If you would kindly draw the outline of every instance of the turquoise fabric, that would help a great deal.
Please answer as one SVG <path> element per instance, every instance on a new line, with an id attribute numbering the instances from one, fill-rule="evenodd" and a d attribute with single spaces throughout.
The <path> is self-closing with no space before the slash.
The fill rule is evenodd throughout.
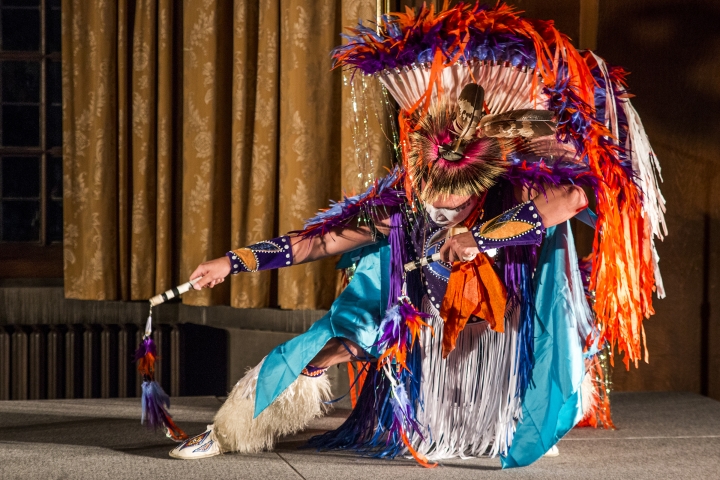
<path id="1" fill-rule="evenodd" d="M 526 466 L 538 459 L 562 438 L 581 419 L 581 398 L 579 390 L 584 374 L 583 346 L 578 331 L 578 322 L 584 321 L 585 307 L 573 299 L 572 292 L 583 285 L 572 285 L 573 279 L 579 279 L 577 256 L 568 222 L 548 229 L 534 278 L 536 313 L 534 320 L 535 335 L 534 346 L 534 363 L 531 386 L 527 389 L 522 408 L 522 419 L 519 423 L 507 456 L 501 458 L 503 468 Z"/>
<path id="2" fill-rule="evenodd" d="M 300 375 L 302 370 L 332 337 L 342 337 L 355 342 L 371 355 L 376 356 L 377 328 L 386 310 L 389 292 L 390 248 L 386 241 L 385 241 L 345 254 L 338 265 L 349 264 L 348 259 L 352 260 L 359 259 L 352 280 L 334 302 L 326 315 L 312 325 L 308 331 L 276 347 L 265 359 L 260 371 L 257 384 L 254 416 L 256 417 L 282 393 Z"/>

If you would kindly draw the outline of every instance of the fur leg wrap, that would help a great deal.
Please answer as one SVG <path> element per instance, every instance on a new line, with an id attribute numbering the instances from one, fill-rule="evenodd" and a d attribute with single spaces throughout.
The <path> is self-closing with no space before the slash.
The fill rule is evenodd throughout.
<path id="1" fill-rule="evenodd" d="M 330 383 L 326 374 L 315 378 L 300 376 L 269 406 L 257 418 L 253 419 L 256 385 L 262 362 L 247 373 L 235 386 L 214 418 L 215 434 L 223 452 L 257 453 L 266 450 L 272 450 L 278 437 L 293 434 L 307 427 L 309 421 L 326 413 L 328 406 L 322 402 L 331 399 Z"/>

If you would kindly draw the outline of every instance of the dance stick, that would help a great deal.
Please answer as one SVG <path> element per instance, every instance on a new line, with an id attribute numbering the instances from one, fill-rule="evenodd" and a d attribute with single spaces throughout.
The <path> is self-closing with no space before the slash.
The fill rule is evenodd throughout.
<path id="1" fill-rule="evenodd" d="M 152 297 L 149 301 L 152 307 L 162 304 L 171 299 L 178 297 L 191 289 L 195 283 L 196 283 L 203 277 L 198 277 L 190 281 L 173 288 L 165 292 Z"/>
<path id="2" fill-rule="evenodd" d="M 421 267 L 440 260 L 440 252 L 425 257 L 408 263 L 404 265 L 405 272 L 410 272 L 415 270 Z M 497 249 L 493 248 L 484 251 L 488 257 L 494 257 L 496 253 Z"/>
<path id="3" fill-rule="evenodd" d="M 439 261 L 442 257 L 438 251 L 437 253 L 423 257 L 405 264 L 404 267 L 405 272 L 411 272 L 423 266 Z M 469 231 L 465 226 L 454 226 L 447 229 L 445 236 L 446 240 L 452 237 Z M 432 236 L 428 244 L 431 245 L 437 241 L 443 234 L 444 230 L 441 230 Z"/>
<path id="4" fill-rule="evenodd" d="M 431 263 L 439 261 L 441 259 L 441 255 L 438 251 L 437 253 L 420 258 L 414 261 L 409 262 L 404 265 L 405 272 L 410 272 L 415 270 L 421 267 L 421 266 L 425 266 Z"/>

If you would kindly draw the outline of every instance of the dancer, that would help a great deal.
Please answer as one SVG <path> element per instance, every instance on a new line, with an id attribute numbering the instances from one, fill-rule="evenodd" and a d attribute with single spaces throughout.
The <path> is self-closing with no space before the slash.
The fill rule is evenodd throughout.
<path id="1" fill-rule="evenodd" d="M 255 452 L 272 448 L 277 437 L 296 432 L 325 411 L 330 387 L 324 370 L 340 362 L 363 361 L 368 373 L 356 405 L 344 425 L 309 442 L 319 449 L 351 449 L 385 458 L 408 453 L 425 467 L 445 458 L 500 454 L 504 467 L 528 465 L 544 454 L 594 406 L 593 383 L 586 381 L 585 360 L 607 344 L 624 352 L 626 365 L 641 358 L 642 318 L 652 313 L 651 293 L 663 294 L 653 241 L 662 237 L 664 203 L 654 175 L 659 168 L 637 116 L 625 94 L 622 70 L 610 67 L 591 52 L 579 53 L 550 22 L 527 20 L 502 3 L 493 8 L 461 4 L 436 14 L 432 9 L 385 16 L 380 33 L 359 25 L 348 43 L 333 52 L 336 65 L 351 68 L 358 74 L 376 75 L 398 103 L 400 164 L 361 195 L 344 199 L 306 223 L 304 230 L 228 252 L 226 256 L 201 264 L 191 275 L 196 288 L 213 287 L 232 274 L 280 268 L 343 253 L 341 266 L 355 266 L 348 284 L 326 315 L 303 334 L 279 346 L 237 383 L 207 431 L 182 443 L 169 454 L 180 459 L 204 458 L 226 452 Z M 568 220 L 575 216 L 597 228 L 588 288 L 596 293 L 592 311 L 587 299 Z M 588 200 L 583 186 L 595 196 L 598 216 L 587 209 Z"/>

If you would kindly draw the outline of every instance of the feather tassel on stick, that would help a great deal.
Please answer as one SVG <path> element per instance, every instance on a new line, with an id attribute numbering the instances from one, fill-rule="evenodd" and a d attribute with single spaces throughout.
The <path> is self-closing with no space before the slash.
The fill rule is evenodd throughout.
<path id="1" fill-rule="evenodd" d="M 160 385 L 154 380 L 155 364 L 157 357 L 157 349 L 152 337 L 152 306 L 146 325 L 145 333 L 141 343 L 135 353 L 135 359 L 138 370 L 143 377 L 141 402 L 142 406 L 141 424 L 145 424 L 150 428 L 156 429 L 160 427 L 165 428 L 167 436 L 178 442 L 188 438 L 187 434 L 176 425 L 168 411 L 170 404 L 169 396 L 165 393 Z"/>

